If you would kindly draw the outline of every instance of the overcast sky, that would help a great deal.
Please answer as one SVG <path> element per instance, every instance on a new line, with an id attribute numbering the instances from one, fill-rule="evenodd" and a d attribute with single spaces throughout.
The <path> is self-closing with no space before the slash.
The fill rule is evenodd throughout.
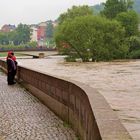
<path id="1" fill-rule="evenodd" d="M 50 19 L 53 20 L 57 19 L 60 14 L 64 12 L 69 8 L 70 8 L 74 5 L 93 5 L 98 4 L 102 2 L 104 2 L 107 0 L 0 0 L 0 27 L 4 24 L 14 24 L 16 25 L 20 23 L 29 24 L 36 24 L 43 21 L 50 20 Z"/>

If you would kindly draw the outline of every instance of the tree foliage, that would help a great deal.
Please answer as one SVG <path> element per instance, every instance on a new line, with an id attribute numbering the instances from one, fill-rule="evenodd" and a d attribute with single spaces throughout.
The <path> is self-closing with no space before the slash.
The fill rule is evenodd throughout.
<path id="1" fill-rule="evenodd" d="M 126 31 L 126 35 L 127 37 L 134 36 L 138 35 L 138 28 L 139 22 L 139 18 L 136 12 L 131 10 L 132 11 L 123 12 L 117 15 L 116 19 L 120 22 L 125 29 Z"/>
<path id="2" fill-rule="evenodd" d="M 132 9 L 133 7 L 134 11 L 136 11 L 139 15 L 140 13 L 140 0 L 132 0 L 134 1 L 129 1 L 129 5 L 128 3 L 129 9 Z M 103 11 L 104 7 L 104 3 L 100 3 L 102 4 L 99 4 L 92 6 L 91 7 L 92 10 L 96 12 L 94 13 L 101 13 L 99 12 Z"/>
<path id="3" fill-rule="evenodd" d="M 9 44 L 8 34 L 6 33 L 0 32 L 0 44 L 5 45 Z"/>
<path id="4" fill-rule="evenodd" d="M 22 44 L 24 44 L 30 41 L 31 31 L 30 27 L 28 25 L 24 24 L 19 24 L 17 28 L 16 27 L 16 32 L 18 36 L 16 36 L 18 44 L 24 43 Z"/>
<path id="5" fill-rule="evenodd" d="M 116 17 L 117 15 L 118 14 L 122 12 L 126 12 L 130 9 L 132 9 L 133 5 L 133 1 L 131 0 L 107 0 L 105 4 L 104 5 L 104 9 L 101 13 L 107 17 L 107 18 L 112 19 Z"/>
<path id="6" fill-rule="evenodd" d="M 60 25 L 59 26 L 55 36 L 56 44 L 58 48 L 61 52 L 65 52 L 71 57 L 80 58 L 84 61 L 89 61 L 87 60 L 92 59 L 92 61 L 107 60 L 121 58 L 125 58 L 127 54 L 128 50 L 128 48 L 125 44 L 125 31 L 122 27 L 119 22 L 115 21 L 111 21 L 101 17 L 97 16 L 84 16 L 82 17 L 78 17 L 70 21 L 67 21 L 67 20 Z"/>
<path id="7" fill-rule="evenodd" d="M 86 5 L 82 6 L 74 6 L 70 9 L 66 10 L 68 11 L 60 15 L 58 19 L 60 24 L 67 20 L 72 20 L 76 17 L 85 16 L 89 15 L 93 15 L 93 11 L 87 6 Z"/>
<path id="8" fill-rule="evenodd" d="M 19 24 L 17 28 L 13 31 L 7 33 L 3 32 L 0 32 L 0 44 L 5 45 L 12 44 L 16 45 L 25 44 L 30 41 L 31 30 L 29 26 L 25 24 Z"/>
<path id="9" fill-rule="evenodd" d="M 53 21 L 49 21 L 47 24 L 46 33 L 46 37 L 49 38 L 53 38 L 54 28 L 52 22 Z"/>

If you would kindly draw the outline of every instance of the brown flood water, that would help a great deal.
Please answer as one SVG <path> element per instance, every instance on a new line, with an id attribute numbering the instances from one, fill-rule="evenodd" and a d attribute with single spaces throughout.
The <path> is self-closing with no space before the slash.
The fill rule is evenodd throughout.
<path id="1" fill-rule="evenodd" d="M 112 108 L 117 114 L 121 121 L 129 132 L 131 136 L 132 136 L 134 140 L 140 140 L 140 60 L 121 62 L 111 62 L 89 63 L 65 63 L 62 57 L 52 56 L 53 57 L 49 57 L 46 59 L 20 59 L 18 60 L 19 64 L 20 65 L 28 67 L 37 70 L 48 73 L 49 74 L 67 78 L 82 82 L 98 90 L 105 98 Z"/>

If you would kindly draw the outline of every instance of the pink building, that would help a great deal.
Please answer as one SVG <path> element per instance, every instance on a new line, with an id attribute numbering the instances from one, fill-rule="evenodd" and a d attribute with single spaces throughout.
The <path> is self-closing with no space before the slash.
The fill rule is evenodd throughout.
<path id="1" fill-rule="evenodd" d="M 44 22 L 43 22 L 39 24 L 37 30 L 37 34 L 38 46 L 45 46 L 46 44 L 46 28 L 47 24 Z"/>

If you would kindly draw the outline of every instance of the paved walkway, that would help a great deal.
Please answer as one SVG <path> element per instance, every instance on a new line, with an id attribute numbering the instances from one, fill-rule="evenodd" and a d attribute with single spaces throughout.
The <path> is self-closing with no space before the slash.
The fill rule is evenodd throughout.
<path id="1" fill-rule="evenodd" d="M 66 127 L 64 122 L 63 122 L 53 113 L 44 105 L 37 99 L 29 93 L 23 88 L 21 88 L 18 84 L 10 86 L 8 86 L 6 81 L 6 77 L 1 71 L 0 74 L 0 140 L 77 140 L 77 139 L 73 131 L 68 127 Z"/>

